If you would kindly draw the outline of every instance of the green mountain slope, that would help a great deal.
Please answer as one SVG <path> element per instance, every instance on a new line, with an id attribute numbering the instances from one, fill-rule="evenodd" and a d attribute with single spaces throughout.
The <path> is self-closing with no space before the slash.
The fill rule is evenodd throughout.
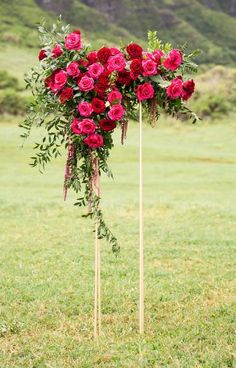
<path id="1" fill-rule="evenodd" d="M 19 46 L 35 47 L 39 47 L 39 41 L 37 33 L 37 24 L 44 20 L 50 24 L 56 20 L 58 14 L 62 14 L 63 19 L 74 27 L 78 27 L 84 32 L 84 36 L 95 46 L 98 44 L 109 43 L 117 44 L 121 41 L 125 42 L 131 39 L 139 41 L 135 36 L 130 34 L 127 30 L 114 24 L 110 24 L 107 20 L 106 15 L 101 14 L 98 10 L 89 8 L 85 5 L 78 1 L 68 1 L 62 0 L 46 1 L 22 0 L 1 0 L 0 15 L 0 40 L 1 44 L 11 44 Z"/>
<path id="2" fill-rule="evenodd" d="M 178 44 L 187 41 L 193 48 L 197 47 L 203 49 L 204 53 L 201 58 L 202 61 L 207 62 L 228 63 L 236 60 L 236 17 L 229 15 L 233 10 L 235 1 L 213 0 L 122 0 L 118 2 L 114 0 L 80 0 L 86 5 L 97 9 L 102 13 L 108 14 L 109 21 L 114 22 L 121 27 L 125 28 L 140 38 L 144 38 L 148 29 L 159 29 L 162 38 L 166 40 L 171 40 Z"/>
<path id="3" fill-rule="evenodd" d="M 166 41 L 171 41 L 176 45 L 182 45 L 186 40 L 192 49 L 199 48 L 203 50 L 199 61 L 206 63 L 232 64 L 236 62 L 236 0 L 115 0 L 1 0 L 1 7 L 0 11 L 1 21 L 0 26 L 1 42 L 31 47 L 38 45 L 38 41 L 34 25 L 44 18 L 51 22 L 61 13 L 66 22 L 70 22 L 72 26 L 81 28 L 86 38 L 90 40 L 95 47 L 99 44 L 108 43 L 119 44 L 120 42 L 135 41 L 144 42 L 148 29 L 158 30 L 160 37 Z"/>

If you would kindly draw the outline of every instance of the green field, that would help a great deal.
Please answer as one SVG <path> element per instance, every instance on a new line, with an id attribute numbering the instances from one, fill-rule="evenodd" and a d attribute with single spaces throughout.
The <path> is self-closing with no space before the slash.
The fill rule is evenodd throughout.
<path id="1" fill-rule="evenodd" d="M 136 124 L 130 124 L 126 146 L 120 147 L 118 131 L 111 161 L 115 182 L 104 178 L 102 182 L 103 209 L 108 223 L 118 238 L 121 248 L 121 254 L 116 258 L 104 241 L 102 246 L 102 335 L 97 341 L 93 341 L 93 277 L 94 251 L 93 224 L 80 218 L 81 210 L 73 206 L 74 194 L 69 192 L 68 202 L 64 203 L 62 197 L 63 168 L 65 157 L 53 163 L 44 175 L 28 166 L 28 157 L 32 155 L 32 141 L 42 133 L 35 131 L 23 150 L 18 149 L 20 132 L 15 122 L 0 124 L 1 179 L 0 202 L 1 206 L 0 237 L 1 241 L 0 256 L 0 368 L 104 368 L 170 367 L 181 368 L 215 368 L 236 367 L 235 342 L 235 294 L 236 192 L 236 162 L 235 141 L 236 125 L 228 120 L 221 124 L 192 126 L 161 122 L 157 129 L 144 126 L 144 196 L 145 230 L 145 334 L 139 337 L 137 308 L 138 292 L 138 131 Z"/>

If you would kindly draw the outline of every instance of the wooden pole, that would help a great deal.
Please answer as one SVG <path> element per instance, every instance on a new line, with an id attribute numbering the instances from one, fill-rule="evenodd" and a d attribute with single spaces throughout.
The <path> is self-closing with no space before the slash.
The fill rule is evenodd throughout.
<path id="1" fill-rule="evenodd" d="M 144 258 L 143 237 L 143 169 L 142 164 L 143 160 L 142 147 L 142 104 L 140 101 L 139 106 L 139 330 L 140 334 L 144 333 Z"/>
<path id="2" fill-rule="evenodd" d="M 99 335 L 100 337 L 101 329 L 101 275 L 100 277 L 101 271 L 101 267 L 100 244 L 100 240 L 98 237 L 98 225 L 99 227 L 98 221 L 96 221 L 95 226 L 95 284 L 94 307 L 94 336 L 96 339 Z M 99 166 L 99 162 L 98 158 L 94 158 L 94 190 L 97 196 L 100 197 L 100 183 Z"/>

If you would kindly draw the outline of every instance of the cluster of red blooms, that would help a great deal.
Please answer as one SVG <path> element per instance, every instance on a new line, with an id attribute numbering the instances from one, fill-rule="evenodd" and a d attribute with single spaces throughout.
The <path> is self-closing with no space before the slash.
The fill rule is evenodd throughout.
<path id="1" fill-rule="evenodd" d="M 57 94 L 61 104 L 68 104 L 73 107 L 73 114 L 71 126 L 71 131 L 76 135 L 81 136 L 85 144 L 94 149 L 104 145 L 104 133 L 113 131 L 117 124 L 127 120 L 127 99 L 134 98 L 139 102 L 147 100 L 156 99 L 156 90 L 159 84 L 151 78 L 158 75 L 170 82 L 165 89 L 165 99 L 172 101 L 178 99 L 187 100 L 193 95 L 195 85 L 193 80 L 184 81 L 180 75 L 167 79 L 164 75 L 173 75 L 183 62 L 182 52 L 175 48 L 166 55 L 162 50 L 156 50 L 152 53 L 144 51 L 141 46 L 132 43 L 123 50 L 113 47 L 103 47 L 98 50 L 83 55 L 81 51 L 83 50 L 80 31 L 78 30 L 67 35 L 63 44 L 58 44 L 50 51 L 42 49 L 39 54 L 39 61 L 48 58 L 59 58 L 65 56 L 65 67 L 56 69 L 45 79 L 45 85 L 53 94 Z M 68 50 L 78 51 L 78 60 L 76 60 L 73 52 L 73 60 L 68 60 Z M 131 89 L 134 97 L 129 97 Z M 129 96 L 125 95 L 129 88 Z M 79 98 L 74 96 L 79 93 Z"/>

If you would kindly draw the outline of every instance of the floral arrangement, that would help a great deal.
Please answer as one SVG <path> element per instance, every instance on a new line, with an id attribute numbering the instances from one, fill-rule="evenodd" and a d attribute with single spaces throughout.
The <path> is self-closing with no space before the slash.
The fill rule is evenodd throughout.
<path id="1" fill-rule="evenodd" d="M 179 117 L 186 114 L 196 122 L 197 116 L 184 104 L 194 93 L 195 84 L 192 79 L 185 80 L 184 76 L 197 70 L 197 66 L 191 61 L 195 53 L 186 56 L 184 48 L 175 49 L 169 44 L 165 44 L 158 39 L 156 32 L 148 32 L 148 49 L 144 50 L 140 45 L 133 43 L 119 49 L 115 47 L 102 47 L 96 51 L 91 51 L 91 47 L 83 41 L 80 30 L 69 31 L 69 26 L 62 26 L 59 21 L 49 32 L 44 25 L 39 27 L 43 46 L 38 56 L 40 62 L 38 67 L 32 69 L 26 79 L 27 87 L 31 87 L 34 98 L 33 102 L 29 107 L 29 112 L 26 119 L 21 125 L 26 131 L 21 135 L 26 138 L 29 134 L 33 124 L 45 127 L 46 133 L 41 142 L 35 144 L 36 153 L 32 160 L 32 166 L 39 166 L 41 170 L 52 158 L 61 154 L 60 148 L 63 144 L 68 152 L 65 171 L 64 192 L 65 199 L 68 188 L 73 188 L 76 193 L 82 193 L 75 204 L 79 206 L 88 206 L 88 213 L 84 215 L 94 219 L 99 224 L 98 229 L 99 238 L 105 237 L 110 243 L 114 252 L 119 250 L 117 240 L 105 223 L 99 204 L 100 198 L 94 186 L 97 176 L 103 171 L 109 176 L 113 176 L 107 163 L 110 151 L 113 146 L 112 134 L 116 128 L 121 127 L 121 138 L 122 144 L 126 136 L 128 118 L 135 115 L 138 103 L 142 103 L 142 107 L 147 111 L 148 119 L 152 124 L 157 120 L 161 112 L 165 112 L 173 116 Z"/>

